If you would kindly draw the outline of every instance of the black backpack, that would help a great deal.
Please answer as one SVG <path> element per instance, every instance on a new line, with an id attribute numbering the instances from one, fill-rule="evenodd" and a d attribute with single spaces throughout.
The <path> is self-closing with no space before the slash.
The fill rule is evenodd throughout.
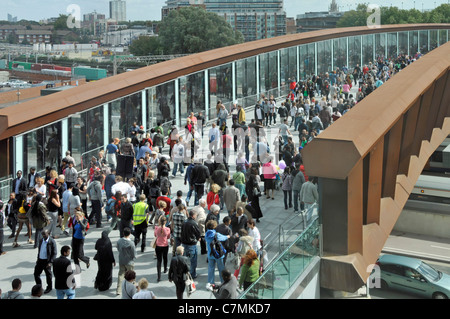
<path id="1" fill-rule="evenodd" d="M 214 239 L 211 241 L 210 246 L 210 250 L 211 256 L 217 259 L 220 258 L 226 254 L 226 250 L 222 244 L 217 238 L 217 232 L 214 236 Z"/>

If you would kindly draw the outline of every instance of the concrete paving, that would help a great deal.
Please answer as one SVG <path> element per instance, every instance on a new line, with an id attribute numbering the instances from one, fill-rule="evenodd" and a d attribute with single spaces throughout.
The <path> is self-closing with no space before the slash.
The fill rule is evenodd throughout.
<path id="1" fill-rule="evenodd" d="M 12 248 L 13 239 L 8 239 L 11 231 L 6 226 L 4 248 L 7 254 L 0 256 L 0 288 L 4 293 L 11 289 L 11 281 L 15 278 L 19 278 L 23 281 L 22 293 L 29 299 L 31 289 L 34 284 L 33 272 L 37 257 L 37 249 L 33 249 L 33 245 L 27 244 L 24 229 L 19 237 L 20 248 Z M 285 211 L 283 201 L 283 194 L 280 190 L 275 192 L 275 200 L 266 199 L 263 195 L 260 199 L 260 205 L 264 216 L 257 225 L 267 245 L 269 259 L 272 259 L 278 250 L 280 244 L 279 237 L 280 226 L 284 234 L 288 231 L 297 234 L 302 230 L 303 220 L 301 215 L 294 214 L 293 208 Z M 387 241 L 383 252 L 403 254 L 425 258 L 435 258 L 443 261 L 450 262 L 449 254 L 450 246 L 450 240 L 410 234 L 393 232 Z M 115 290 L 117 283 L 118 266 L 114 267 L 113 274 L 113 284 L 107 292 L 100 292 L 94 288 L 94 281 L 97 271 L 97 264 L 92 258 L 96 252 L 94 248 L 96 240 L 100 237 L 102 229 L 91 227 L 86 238 L 84 249 L 85 255 L 91 257 L 91 264 L 89 269 L 81 262 L 81 273 L 75 277 L 77 281 L 76 299 L 120 299 Z M 150 282 L 149 290 L 153 291 L 158 298 L 167 299 L 176 299 L 175 286 L 167 280 L 167 274 L 162 274 L 162 281 L 157 282 L 156 259 L 153 249 L 149 247 L 150 241 L 154 237 L 152 225 L 150 226 L 147 239 L 148 248 L 143 254 L 138 247 L 138 256 L 135 262 L 135 270 L 137 274 L 137 280 L 144 277 Z M 196 279 L 197 291 L 188 298 L 190 299 L 215 299 L 206 288 L 207 278 L 207 269 L 206 254 L 198 257 L 198 266 L 197 271 L 199 275 Z M 184 184 L 184 178 L 179 175 L 171 179 L 173 195 L 178 190 L 183 190 L 185 196 L 187 188 Z M 118 255 L 115 246 L 119 237 L 119 230 L 110 232 L 110 238 L 113 244 L 116 261 L 118 261 Z M 56 240 L 58 247 L 58 257 L 60 247 L 71 244 L 71 237 L 62 236 Z M 42 296 L 42 299 L 56 299 L 56 293 L 54 289 L 49 294 Z M 273 134 L 278 132 L 279 120 L 276 125 L 272 126 Z M 253 111 L 247 111 L 247 123 L 253 116 Z M 294 132 L 294 141 L 298 144 L 298 132 Z M 236 154 L 231 154 L 230 163 L 234 163 Z M 230 172 L 234 173 L 235 165 L 230 165 Z M 218 271 L 216 269 L 216 283 L 219 283 Z M 41 278 L 45 287 L 45 275 L 42 274 Z M 205 142 L 207 137 L 207 129 L 205 129 L 205 136 L 202 141 Z M 222 211 L 220 221 L 227 213 Z M 104 227 L 109 227 L 108 223 L 104 222 Z M 169 253 L 169 265 L 170 263 L 171 253 Z M 168 151 L 166 146 L 164 153 Z"/>
<path id="2" fill-rule="evenodd" d="M 4 248 L 7 253 L 0 257 L 1 270 L 0 275 L 0 288 L 4 292 L 10 290 L 12 279 L 19 277 L 23 283 L 22 291 L 28 298 L 34 282 L 33 272 L 37 257 L 37 249 L 33 249 L 33 244 L 26 244 L 25 230 L 22 230 L 18 241 L 21 246 L 17 248 L 12 248 L 13 239 L 7 239 L 11 232 L 6 226 Z M 293 208 L 285 211 L 283 201 L 283 192 L 279 189 L 275 194 L 275 200 L 267 199 L 263 196 L 259 199 L 263 215 L 257 225 L 263 238 L 269 243 L 269 260 L 278 249 L 278 233 L 280 225 L 289 230 L 299 233 L 302 229 L 295 229 L 297 225 L 303 226 L 302 216 L 294 214 Z M 86 269 L 85 263 L 81 262 L 81 273 L 75 277 L 78 283 L 76 294 L 76 299 L 119 299 L 116 293 L 118 266 L 113 269 L 113 284 L 109 291 L 101 292 L 93 288 L 98 265 L 92 258 L 96 252 L 94 248 L 96 240 L 101 237 L 101 233 L 104 228 L 98 229 L 93 226 L 88 232 L 84 247 L 85 255 L 91 258 L 90 268 Z M 151 241 L 154 237 L 152 225 L 150 226 L 147 236 L 147 249 L 144 253 L 140 253 L 140 247 L 138 247 L 138 256 L 135 262 L 135 269 L 137 276 L 137 280 L 144 277 L 150 282 L 149 289 L 153 291 L 158 298 L 165 298 L 176 299 L 175 286 L 167 280 L 167 274 L 162 274 L 162 280 L 157 284 L 156 258 L 153 249 L 149 247 Z M 191 295 L 189 299 L 205 299 L 214 298 L 206 288 L 207 278 L 207 269 L 206 255 L 200 255 L 198 259 L 197 277 L 195 281 L 197 285 L 197 292 Z M 170 174 L 170 179 L 172 183 L 172 194 L 176 194 L 176 190 L 183 190 L 185 198 L 188 188 L 184 184 L 184 177 L 179 174 L 174 179 Z M 110 232 L 110 236 L 116 261 L 118 263 L 118 255 L 116 245 L 119 235 L 119 230 Z M 56 240 L 58 252 L 63 245 L 71 245 L 71 237 L 62 236 Z M 54 289 L 48 294 L 43 296 L 44 299 L 56 299 L 56 293 Z M 274 132 L 278 133 L 279 118 L 277 124 L 272 126 Z M 230 155 L 230 164 L 235 162 L 236 154 Z M 247 113 L 247 123 L 253 116 L 253 111 Z M 225 209 L 220 213 L 220 221 L 227 214 Z M 230 174 L 235 173 L 235 165 L 230 165 Z M 202 142 L 207 143 L 207 128 Z M 40 276 L 45 287 L 45 277 L 44 273 Z M 217 269 L 216 271 L 216 283 L 220 283 Z M 108 227 L 108 222 L 103 222 L 104 227 Z M 168 147 L 162 152 L 167 155 Z M 298 134 L 295 134 L 295 141 L 298 141 Z M 169 266 L 171 256 L 169 251 Z"/>

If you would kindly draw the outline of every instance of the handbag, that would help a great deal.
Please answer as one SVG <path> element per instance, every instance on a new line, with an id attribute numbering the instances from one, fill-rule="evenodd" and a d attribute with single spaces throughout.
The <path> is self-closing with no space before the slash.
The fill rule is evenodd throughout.
<path id="1" fill-rule="evenodd" d="M 24 201 L 23 199 L 22 204 L 19 209 L 19 213 L 21 214 L 25 214 L 26 212 L 25 208 L 24 207 L 25 199 Z"/>
<path id="2" fill-rule="evenodd" d="M 186 276 L 185 283 L 187 295 L 189 298 L 190 294 L 191 294 L 196 291 L 196 286 L 194 281 L 190 273 L 188 272 L 187 271 Z"/>
<path id="3" fill-rule="evenodd" d="M 154 238 L 151 243 L 151 247 L 154 248 L 156 248 L 156 238 Z"/>
<path id="4" fill-rule="evenodd" d="M 226 264 L 226 268 L 235 269 L 239 269 L 239 268 L 241 261 L 241 256 L 237 253 L 230 252 L 228 258 L 227 256 Z"/>

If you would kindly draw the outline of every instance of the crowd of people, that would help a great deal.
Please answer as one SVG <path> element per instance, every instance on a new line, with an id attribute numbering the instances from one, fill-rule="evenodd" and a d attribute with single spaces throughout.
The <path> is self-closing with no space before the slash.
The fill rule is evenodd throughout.
<path id="1" fill-rule="evenodd" d="M 265 214 L 260 204 L 261 197 L 274 200 L 277 189 L 282 191 L 284 208 L 294 212 L 307 211 L 314 203 L 318 203 L 317 178 L 306 176 L 301 154 L 303 147 L 365 97 L 402 69 L 420 56 L 399 55 L 396 59 L 388 60 L 379 57 L 376 62 L 349 70 L 345 67 L 319 76 L 313 75 L 301 81 L 290 80 L 288 96 L 278 106 L 275 98 L 262 95 L 255 107 L 254 117 L 247 123 L 245 110 L 235 102 L 229 110 L 219 101 L 217 105 L 217 119 L 207 128 L 203 115 L 190 114 L 183 129 L 173 125 L 164 139 L 164 128 L 159 123 L 147 133 L 136 123 L 130 128 L 128 136 L 115 138 L 91 160 L 85 177 L 77 171 L 75 160 L 67 150 L 59 168 L 47 167 L 45 175 L 41 177 L 33 166 L 24 177 L 22 171 L 17 172 L 9 199 L 0 203 L 1 216 L 0 231 L 0 254 L 4 255 L 3 245 L 4 227 L 9 226 L 14 249 L 20 247 L 19 234 L 26 227 L 27 242 L 38 249 L 38 257 L 34 271 L 36 286 L 32 288 L 36 295 L 48 294 L 53 288 L 53 276 L 58 298 L 75 298 L 75 281 L 72 286 L 67 279 L 69 275 L 60 269 L 70 266 L 70 258 L 78 268 L 81 260 L 89 269 L 91 259 L 84 254 L 84 244 L 90 227 L 104 228 L 104 223 L 109 223 L 95 244 L 96 254 L 93 258 L 99 266 L 94 285 L 100 292 L 110 289 L 113 283 L 113 269 L 116 264 L 109 233 L 118 229 L 120 237 L 116 245 L 119 269 L 116 293 L 124 298 L 157 298 L 148 288 L 148 282 L 145 278 L 136 283 L 134 264 L 139 248 L 142 253 L 147 249 L 148 228 L 153 229 L 151 247 L 155 249 L 157 261 L 157 281 L 162 280 L 162 272 L 175 284 L 177 298 L 183 298 L 187 272 L 194 279 L 198 276 L 197 265 L 199 255 L 207 255 L 208 267 L 208 288 L 218 298 L 236 298 L 237 288 L 248 288 L 262 273 L 264 256 L 262 239 L 257 225 Z M 15 279 L 6 298 L 20 298 L 20 279 Z M 72 236 L 71 246 L 62 246 L 58 254 L 56 240 L 61 236 Z M 131 173 L 120 167 L 120 157 L 132 159 L 133 168 Z M 174 189 L 172 182 L 180 173 L 184 181 L 185 189 Z M 43 271 L 47 277 L 44 291 L 40 276 Z M 215 285 L 215 268 L 217 268 L 221 284 Z M 355 96 L 350 92 L 357 84 L 359 89 Z M 203 147 L 203 138 L 206 134 L 208 147 Z M 298 141 L 295 141 L 294 132 L 298 132 Z M 226 123 L 231 117 L 231 127 Z M 222 246 L 223 252 L 216 250 Z"/>

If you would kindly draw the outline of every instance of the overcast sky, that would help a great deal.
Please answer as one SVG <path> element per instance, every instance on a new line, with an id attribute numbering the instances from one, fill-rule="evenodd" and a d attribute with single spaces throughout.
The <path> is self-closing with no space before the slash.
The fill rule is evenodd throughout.
<path id="1" fill-rule="evenodd" d="M 67 9 L 71 4 L 75 4 L 79 6 L 81 15 L 95 11 L 98 13 L 102 13 L 109 17 L 109 0 L 98 0 L 96 1 L 88 0 L 1 0 L 2 6 L 0 20 L 6 20 L 8 13 L 21 19 L 25 19 L 38 21 L 47 18 L 56 17 L 60 14 L 68 14 Z M 336 0 L 340 7 L 340 11 L 346 11 L 350 9 L 354 9 L 358 3 L 371 3 L 383 6 L 388 6 L 392 5 L 400 8 L 409 9 L 413 8 L 415 3 L 416 9 L 422 10 L 422 5 L 424 10 L 431 9 L 443 3 L 448 3 L 449 0 L 419 0 L 415 1 L 411 0 L 363 0 L 359 1 L 351 0 Z M 127 0 L 127 19 L 132 21 L 137 20 L 161 20 L 161 7 L 165 4 L 165 0 Z M 306 12 L 323 11 L 327 10 L 331 0 L 284 0 L 284 7 L 288 17 L 294 17 L 298 14 L 302 14 Z"/>

